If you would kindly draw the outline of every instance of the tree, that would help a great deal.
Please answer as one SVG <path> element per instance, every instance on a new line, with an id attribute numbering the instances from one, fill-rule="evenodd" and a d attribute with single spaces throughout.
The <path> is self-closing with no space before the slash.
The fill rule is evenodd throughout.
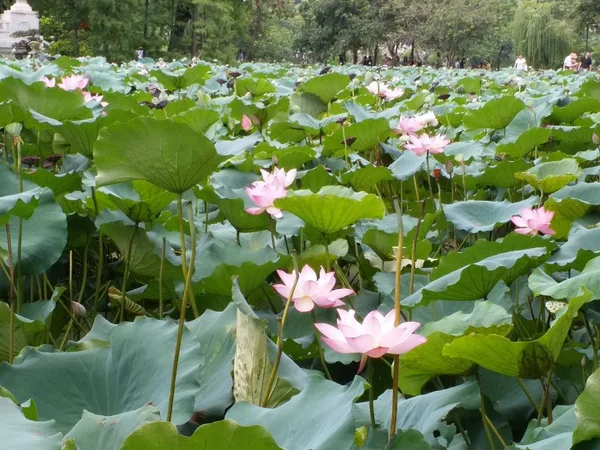
<path id="1" fill-rule="evenodd" d="M 552 2 L 538 2 L 534 0 L 525 0 L 518 6 L 513 22 L 513 37 L 516 51 L 524 54 L 532 67 L 539 68 L 556 68 L 560 66 L 565 56 L 569 53 L 573 40 L 572 24 L 556 18 L 553 14 L 553 6 L 557 6 Z"/>

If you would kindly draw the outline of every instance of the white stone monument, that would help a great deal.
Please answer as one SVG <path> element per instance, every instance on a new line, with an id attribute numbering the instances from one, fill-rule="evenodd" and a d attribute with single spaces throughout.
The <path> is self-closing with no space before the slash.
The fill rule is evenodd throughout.
<path id="1" fill-rule="evenodd" d="M 18 40 L 10 36 L 17 31 L 39 30 L 39 20 L 38 13 L 32 10 L 31 6 L 27 2 L 27 0 L 17 0 L 11 8 L 0 15 L 0 55 L 8 55 L 12 53 L 13 44 Z"/>

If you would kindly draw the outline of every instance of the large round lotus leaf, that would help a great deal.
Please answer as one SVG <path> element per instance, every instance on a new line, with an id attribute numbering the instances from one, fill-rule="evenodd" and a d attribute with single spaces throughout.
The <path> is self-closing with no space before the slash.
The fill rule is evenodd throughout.
<path id="1" fill-rule="evenodd" d="M 67 240 L 67 223 L 66 216 L 54 199 L 52 192 L 48 189 L 41 189 L 32 183 L 24 182 L 24 193 L 19 195 L 19 186 L 17 176 L 5 165 L 0 165 L 0 223 L 4 224 L 9 217 L 14 264 L 16 268 L 18 258 L 19 224 L 20 216 L 22 220 L 22 236 L 21 257 L 23 274 L 36 275 L 46 271 L 59 259 L 65 247 Z M 3 229 L 0 233 L 0 248 L 7 249 L 7 234 Z M 0 271 L 0 279 L 4 278 L 3 272 Z"/>
<path id="2" fill-rule="evenodd" d="M 82 96 L 75 92 L 69 92 L 58 88 L 48 88 L 42 83 L 34 83 L 30 85 L 25 84 L 23 81 L 12 78 L 6 78 L 0 82 L 0 97 L 5 101 L 10 101 L 24 112 L 35 117 L 38 122 L 46 122 L 60 125 L 60 121 L 88 119 L 93 117 L 92 110 L 86 107 Z"/>
<path id="3" fill-rule="evenodd" d="M 521 158 L 523 157 L 532 151 L 538 146 L 540 146 L 548 141 L 551 135 L 551 131 L 544 128 L 533 128 L 527 130 L 517 137 L 516 141 L 504 143 L 504 141 L 495 148 L 496 154 L 506 154 L 513 158 Z"/>
<path id="4" fill-rule="evenodd" d="M 456 228 L 462 230 L 472 233 L 476 233 L 482 231 L 490 231 L 494 229 L 496 225 L 506 223 L 515 215 L 519 215 L 521 209 L 531 207 L 536 201 L 536 197 L 531 197 L 523 201 L 516 203 L 512 203 L 505 201 L 501 202 L 472 200 L 454 203 L 449 205 L 444 205 L 444 212 L 448 220 L 453 223 Z"/>
<path id="5" fill-rule="evenodd" d="M 13 355 L 16 356 L 26 345 L 36 346 L 44 343 L 47 330 L 45 320 L 51 312 L 54 306 L 54 302 L 52 302 L 52 309 L 47 308 L 47 313 L 40 318 L 40 320 L 35 320 L 15 314 L 14 317 L 14 332 Z M 4 302 L 0 302 L 0 361 L 8 361 L 9 354 L 10 318 L 11 313 L 9 305 Z M 39 302 L 28 304 L 30 310 L 43 305 Z M 48 303 L 43 303 L 44 306 Z"/>
<path id="6" fill-rule="evenodd" d="M 539 259 L 549 254 L 549 243 L 542 238 L 533 239 L 529 236 L 524 236 L 513 234 L 501 242 L 478 241 L 474 246 L 470 247 L 463 253 L 450 253 L 441 259 L 440 264 L 431 274 L 431 282 L 403 300 L 404 305 L 412 307 L 418 304 L 424 305 L 434 300 L 453 300 L 460 301 L 484 299 L 501 279 L 509 285 L 526 270 L 539 263 Z"/>
<path id="7" fill-rule="evenodd" d="M 419 431 L 430 445 L 438 442 L 435 435 L 440 434 L 447 439 L 453 437 L 455 432 L 454 428 L 449 429 L 442 422 L 454 408 L 477 409 L 480 404 L 479 388 L 477 382 L 470 382 L 450 388 L 433 392 L 408 399 L 404 399 L 400 396 L 398 400 L 398 407 L 397 430 L 407 430 L 411 429 Z M 387 390 L 376 400 L 374 405 L 376 420 L 389 430 L 391 424 L 391 414 L 392 390 Z M 357 408 L 368 416 L 368 403 L 360 403 Z"/>
<path id="8" fill-rule="evenodd" d="M 549 119 L 554 123 L 572 123 L 586 112 L 596 112 L 600 111 L 600 102 L 598 99 L 587 97 L 583 97 L 574 101 L 563 107 L 555 106 Z"/>
<path id="9" fill-rule="evenodd" d="M 325 186 L 316 193 L 306 190 L 289 192 L 287 197 L 276 201 L 277 206 L 297 216 L 323 234 L 332 234 L 342 230 L 361 219 L 374 218 L 382 218 L 385 213 L 385 207 L 382 199 L 375 195 L 355 192 L 350 189 L 339 186 Z"/>
<path id="10" fill-rule="evenodd" d="M 120 450 L 236 450 L 281 450 L 266 430 L 259 426 L 243 427 L 229 420 L 209 424 L 204 425 L 197 429 L 191 437 L 182 436 L 177 431 L 176 427 L 167 422 L 152 423 L 142 426 L 126 439 Z"/>
<path id="11" fill-rule="evenodd" d="M 355 378 L 351 385 L 345 387 L 324 379 L 319 376 L 313 376 L 308 379 L 306 387 L 298 394 L 286 403 L 274 409 L 261 408 L 244 402 L 235 404 L 227 413 L 226 418 L 246 426 L 253 425 L 261 425 L 269 431 L 279 446 L 288 450 L 337 450 L 350 447 L 354 440 L 355 423 L 354 414 L 354 402 L 363 392 L 363 381 L 360 377 Z"/>
<path id="12" fill-rule="evenodd" d="M 346 146 L 348 153 L 363 151 L 369 151 L 373 149 L 388 138 L 390 133 L 390 129 L 389 120 L 382 118 L 377 119 L 369 119 L 352 125 L 348 127 L 343 131 L 340 129 L 329 136 L 325 138 L 323 153 L 327 155 L 335 154 L 339 156 L 344 156 Z M 355 138 L 354 142 L 348 145 L 344 146 L 344 134 L 347 143 Z"/>
<path id="13" fill-rule="evenodd" d="M 600 257 L 596 257 L 588 262 L 580 273 L 569 278 L 559 283 L 543 273 L 539 268 L 534 271 L 530 279 L 530 284 L 535 283 L 540 287 L 536 289 L 536 294 L 559 299 L 565 299 L 577 295 L 581 286 L 584 286 L 591 291 L 592 296 L 594 300 L 600 299 Z M 544 276 L 542 280 L 538 279 L 540 275 Z"/>
<path id="14" fill-rule="evenodd" d="M 4 362 L 0 367 L 0 385 L 11 391 L 20 402 L 30 398 L 34 399 L 38 408 L 40 420 L 55 420 L 60 431 L 67 432 L 81 419 L 84 410 L 100 415 L 111 416 L 138 409 L 150 402 L 161 411 L 161 417 L 166 417 L 177 325 L 171 321 L 161 321 L 139 317 L 134 323 L 124 323 L 112 328 L 108 335 L 110 346 L 76 352 L 57 352 L 47 353 L 32 348 L 23 355 L 18 364 L 11 366 Z M 189 420 L 194 410 L 195 395 L 199 387 L 196 377 L 199 363 L 204 357 L 197 339 L 185 328 L 179 365 L 173 416 L 174 423 L 181 424 Z"/>
<path id="15" fill-rule="evenodd" d="M 139 179 L 148 181 L 157 186 L 171 192 L 182 193 L 208 178 L 224 158 L 217 154 L 213 144 L 203 135 L 192 130 L 188 125 L 168 120 L 160 120 L 140 117 L 125 123 L 117 123 L 101 131 L 94 148 L 94 156 L 98 171 L 96 181 L 98 186 Z"/>
<path id="16" fill-rule="evenodd" d="M 150 405 L 145 405 L 139 409 L 112 416 L 103 416 L 84 411 L 82 418 L 65 437 L 65 440 L 72 439 L 77 446 L 78 450 L 98 450 L 119 449 L 124 440 L 139 427 L 149 422 L 156 422 L 160 420 L 160 412 L 154 407 Z"/>
<path id="17" fill-rule="evenodd" d="M 600 438 L 600 370 L 596 370 L 586 381 L 585 388 L 575 403 L 575 414 L 577 421 L 577 427 L 573 436 L 573 443 L 576 443 L 587 440 Z"/>
<path id="18" fill-rule="evenodd" d="M 483 128 L 495 130 L 501 130 L 508 126 L 509 124 L 520 111 L 525 108 L 525 104 L 518 98 L 510 96 L 505 96 L 488 101 L 484 106 L 476 110 L 471 110 L 466 113 L 463 120 L 464 127 L 468 130 L 473 129 L 478 129 Z"/>
<path id="19" fill-rule="evenodd" d="M 586 263 L 600 253 L 600 227 L 590 229 L 582 228 L 577 229 L 561 247 L 546 261 L 546 266 L 557 270 L 561 269 L 563 270 L 568 267 L 576 270 L 581 271 Z"/>
<path id="20" fill-rule="evenodd" d="M 539 164 L 526 171 L 515 174 L 517 178 L 524 180 L 535 188 L 545 193 L 552 193 L 557 191 L 573 181 L 577 180 L 581 172 L 576 159 L 567 158 L 560 161 L 555 161 Z"/>
<path id="21" fill-rule="evenodd" d="M 502 374 L 514 377 L 534 379 L 543 376 L 553 367 L 560 354 L 564 341 L 569 331 L 573 319 L 579 309 L 592 298 L 590 291 L 584 290 L 583 294 L 569 301 L 568 306 L 542 337 L 532 341 L 522 341 L 514 342 L 503 336 L 497 335 L 481 335 L 473 334 L 459 338 L 444 347 L 443 355 L 451 357 L 467 359 L 489 370 Z"/>
<path id="22" fill-rule="evenodd" d="M 266 80 L 262 79 L 257 79 L 249 77 L 236 80 L 236 90 L 237 94 L 241 96 L 247 93 L 249 93 L 253 96 L 257 97 L 266 94 L 270 93 L 274 93 L 276 90 L 272 83 Z"/>
<path id="23" fill-rule="evenodd" d="M 476 174 L 476 176 L 469 175 L 466 180 L 467 189 L 479 186 L 480 187 L 498 187 L 511 188 L 521 182 L 515 178 L 515 173 L 527 170 L 533 165 L 521 158 L 514 161 L 509 160 L 505 160 L 495 165 L 488 166 L 482 173 Z"/>
<path id="24" fill-rule="evenodd" d="M 468 372 L 473 365 L 471 361 L 443 356 L 442 351 L 444 346 L 461 336 L 476 333 L 480 335 L 495 334 L 505 336 L 512 330 L 512 316 L 503 308 L 490 302 L 476 302 L 474 309 L 469 315 L 460 311 L 443 318 L 439 321 L 427 323 L 418 333 L 427 337 L 427 342 L 415 348 L 404 355 L 400 358 L 399 386 L 403 393 L 410 395 L 420 395 L 423 385 L 431 378 L 440 374 L 449 375 L 458 375 Z"/>
<path id="25" fill-rule="evenodd" d="M 350 82 L 350 78 L 346 75 L 335 73 L 329 73 L 324 75 L 315 77 L 301 84 L 298 89 L 301 91 L 307 92 L 318 96 L 323 102 L 328 103 L 342 90 L 347 87 Z"/>
<path id="26" fill-rule="evenodd" d="M 40 422 L 28 420 L 23 414 L 20 407 L 8 398 L 0 396 L 0 427 L 1 447 L 7 450 L 61 450 L 62 435 L 58 431 L 53 421 Z"/>

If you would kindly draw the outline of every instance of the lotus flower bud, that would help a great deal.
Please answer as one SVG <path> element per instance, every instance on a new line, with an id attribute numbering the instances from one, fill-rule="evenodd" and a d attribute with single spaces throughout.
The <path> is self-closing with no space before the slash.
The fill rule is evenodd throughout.
<path id="1" fill-rule="evenodd" d="M 23 126 L 21 123 L 9 123 L 5 128 L 5 130 L 10 136 L 15 137 L 20 136 Z"/>
<path id="2" fill-rule="evenodd" d="M 85 318 L 87 314 L 86 308 L 81 304 L 77 302 L 71 301 L 71 305 L 73 313 L 76 317 L 81 318 Z"/>
<path id="3" fill-rule="evenodd" d="M 597 145 L 600 144 L 600 138 L 595 132 L 592 136 L 592 139 L 593 143 Z"/>
<path id="4" fill-rule="evenodd" d="M 441 169 L 437 168 L 433 170 L 433 175 L 436 180 L 439 180 L 441 176 Z"/>
<path id="5" fill-rule="evenodd" d="M 581 366 L 585 368 L 587 364 L 588 360 L 586 356 L 584 355 L 581 360 Z"/>
<path id="6" fill-rule="evenodd" d="M 454 167 L 451 161 L 449 160 L 447 160 L 445 164 L 445 168 L 448 174 L 450 175 L 453 173 L 453 169 Z"/>

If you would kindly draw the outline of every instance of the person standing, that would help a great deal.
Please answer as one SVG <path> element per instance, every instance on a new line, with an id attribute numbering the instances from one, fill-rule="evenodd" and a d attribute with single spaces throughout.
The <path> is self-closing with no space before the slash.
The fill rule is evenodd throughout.
<path id="1" fill-rule="evenodd" d="M 588 52 L 586 52 L 584 57 L 581 63 L 581 69 L 587 71 L 592 71 L 593 62 L 592 61 L 591 54 L 588 50 Z"/>
<path id="2" fill-rule="evenodd" d="M 526 60 L 523 54 L 519 54 L 518 58 L 515 61 L 514 68 L 518 70 L 519 71 L 527 71 L 528 68 Z"/>

